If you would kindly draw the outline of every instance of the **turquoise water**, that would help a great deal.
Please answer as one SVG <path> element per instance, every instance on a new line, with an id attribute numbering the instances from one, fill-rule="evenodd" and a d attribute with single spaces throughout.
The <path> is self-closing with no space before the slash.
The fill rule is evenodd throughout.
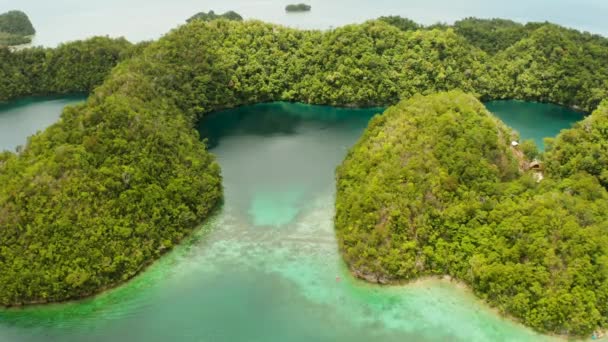
<path id="1" fill-rule="evenodd" d="M 58 120 L 62 110 L 66 105 L 78 103 L 84 101 L 85 97 L 81 95 L 73 95 L 75 96 L 53 97 L 43 97 L 27 98 L 7 103 L 0 103 L 0 151 L 7 150 L 14 151 L 17 146 L 25 145 L 27 141 L 27 137 L 32 135 L 38 131 L 46 128 Z"/>
<path id="2" fill-rule="evenodd" d="M 133 41 L 156 39 L 199 11 L 213 10 L 220 12 L 235 10 L 248 19 L 256 19 L 301 28 L 325 29 L 363 21 L 385 15 L 401 15 L 425 24 L 440 22 L 450 22 L 470 16 L 487 18 L 498 17 L 522 21 L 550 21 L 563 25 L 604 35 L 608 34 L 608 23 L 605 19 L 608 12 L 608 3 L 604 0 L 521 0 L 504 1 L 492 0 L 428 0 L 424 1 L 412 0 L 304 0 L 313 7 L 310 13 L 286 13 L 284 7 L 292 0 L 172 0 L 128 0 L 83 1 L 65 0 L 46 1 L 36 0 L 0 0 L 0 12 L 18 8 L 27 12 L 38 32 L 34 40 L 36 45 L 54 46 L 62 42 L 85 38 L 95 35 L 123 36 Z"/>
<path id="3" fill-rule="evenodd" d="M 548 137 L 555 137 L 562 129 L 569 128 L 575 123 L 583 119 L 584 114 L 565 107 L 552 104 L 548 104 L 510 100 L 508 101 L 496 101 L 485 103 L 486 107 L 504 122 L 518 132 L 523 140 L 533 139 L 540 150 L 544 150 L 544 145 L 543 138 Z"/>
<path id="4" fill-rule="evenodd" d="M 0 342 L 143 341 L 271 341 L 542 341 L 550 339 L 499 316 L 466 290 L 448 282 L 429 280 L 406 286 L 379 287 L 353 279 L 345 268 L 338 252 L 333 229 L 334 169 L 365 128 L 369 119 L 381 109 L 358 110 L 296 104 L 274 103 L 239 108 L 212 115 L 199 124 L 199 128 L 222 167 L 225 190 L 225 203 L 222 209 L 189 239 L 132 281 L 119 288 L 90 299 L 71 303 L 0 311 Z"/>

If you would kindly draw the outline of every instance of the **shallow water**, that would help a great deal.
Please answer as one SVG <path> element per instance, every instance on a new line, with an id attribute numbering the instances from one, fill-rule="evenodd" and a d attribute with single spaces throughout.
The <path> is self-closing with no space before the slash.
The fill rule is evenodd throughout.
<path id="1" fill-rule="evenodd" d="M 29 15 L 37 31 L 34 41 L 34 45 L 54 46 L 60 43 L 97 35 L 123 36 L 132 41 L 156 39 L 178 25 L 197 12 L 212 10 L 221 13 L 233 9 L 248 19 L 257 19 L 299 28 L 325 29 L 352 23 L 358 23 L 384 15 L 400 15 L 424 24 L 453 21 L 472 16 L 486 18 L 500 17 L 524 22 L 531 21 L 550 21 L 563 25 L 604 35 L 608 34 L 608 22 L 605 18 L 608 13 L 608 3 L 604 0 L 515 0 L 508 1 L 488 0 L 423 0 L 307 0 L 303 2 L 313 5 L 310 13 L 286 13 L 284 9 L 287 4 L 300 1 L 282 0 L 136 0 L 116 0 L 94 1 L 59 0 L 52 1 L 30 0 L 0 0 L 0 12 L 19 8 Z"/>
<path id="2" fill-rule="evenodd" d="M 575 123 L 583 119 L 584 114 L 562 106 L 533 102 L 528 102 L 512 100 L 506 101 L 494 101 L 486 103 L 486 107 L 504 122 L 518 132 L 523 140 L 531 139 L 534 140 L 539 150 L 544 150 L 544 137 L 556 137 L 562 129 L 570 128 Z"/>
<path id="3" fill-rule="evenodd" d="M 84 101 L 86 97 L 83 95 L 72 95 L 74 96 L 52 97 L 36 97 L 26 98 L 6 103 L 0 103 L 0 152 L 4 150 L 14 151 L 17 146 L 24 145 L 27 141 L 27 137 L 32 135 L 38 131 L 46 128 L 58 120 L 62 109 L 67 105 L 78 103 Z"/>
<path id="4" fill-rule="evenodd" d="M 429 281 L 408 286 L 380 287 L 353 279 L 345 268 L 338 252 L 333 229 L 334 170 L 378 109 L 358 110 L 296 104 L 274 103 L 240 108 L 210 115 L 198 128 L 222 166 L 225 190 L 225 206 L 187 241 L 156 263 L 140 276 L 119 288 L 88 300 L 65 304 L 0 311 L 0 341 L 211 341 L 482 341 L 541 341 L 550 339 L 512 322 L 501 318 L 467 291 L 448 283 Z"/>

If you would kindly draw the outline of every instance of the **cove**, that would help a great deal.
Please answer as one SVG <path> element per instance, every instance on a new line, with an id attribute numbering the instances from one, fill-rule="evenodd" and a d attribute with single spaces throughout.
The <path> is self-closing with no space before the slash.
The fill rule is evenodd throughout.
<path id="1" fill-rule="evenodd" d="M 337 249 L 332 219 L 334 214 L 334 170 L 365 128 L 370 118 L 383 109 L 349 109 L 281 103 L 271 103 L 239 108 L 210 115 L 199 123 L 198 129 L 222 167 L 225 191 L 225 205 L 190 238 L 135 279 L 116 289 L 87 300 L 70 303 L 0 311 L 0 341 L 250 341 L 436 341 L 541 341 L 550 339 L 499 316 L 465 289 L 444 282 L 425 281 L 406 286 L 380 287 L 353 279 L 345 268 Z"/>
<path id="2" fill-rule="evenodd" d="M 5 103 L 0 103 L 0 151 L 7 150 L 14 151 L 17 146 L 25 144 L 28 137 L 40 130 L 44 129 L 58 120 L 62 110 L 67 105 L 74 104 L 85 101 L 86 96 L 82 95 L 71 95 L 73 96 L 53 97 L 31 97 Z"/>
<path id="3" fill-rule="evenodd" d="M 542 103 L 511 100 L 505 101 L 493 101 L 485 103 L 488 110 L 494 114 L 509 126 L 520 133 L 522 140 L 533 139 L 540 151 L 544 150 L 544 144 L 543 139 L 546 137 L 555 137 L 563 129 L 569 128 L 575 123 L 585 118 L 583 113 L 559 105 Z"/>

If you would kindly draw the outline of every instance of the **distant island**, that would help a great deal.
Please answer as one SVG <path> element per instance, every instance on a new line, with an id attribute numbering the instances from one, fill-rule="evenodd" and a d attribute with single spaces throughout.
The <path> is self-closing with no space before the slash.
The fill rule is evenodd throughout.
<path id="1" fill-rule="evenodd" d="M 286 11 L 289 12 L 307 12 L 311 10 L 311 6 L 303 3 L 299 3 L 301 4 L 291 4 L 286 6 Z"/>
<path id="2" fill-rule="evenodd" d="M 13 46 L 31 43 L 31 36 L 35 34 L 36 32 L 27 15 L 21 11 L 15 10 L 0 14 L 0 46 Z"/>
<path id="3" fill-rule="evenodd" d="M 189 18 L 186 22 L 192 22 L 190 21 L 197 20 L 210 21 L 218 19 L 224 19 L 236 21 L 242 21 L 243 17 L 239 14 L 233 11 L 229 11 L 222 14 L 217 14 L 212 10 L 208 12 L 200 12 Z"/>

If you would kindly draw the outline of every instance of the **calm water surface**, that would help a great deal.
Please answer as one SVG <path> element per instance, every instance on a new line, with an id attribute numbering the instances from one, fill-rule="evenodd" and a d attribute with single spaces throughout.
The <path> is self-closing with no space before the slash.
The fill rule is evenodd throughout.
<path id="1" fill-rule="evenodd" d="M 510 100 L 508 101 L 495 101 L 486 103 L 486 107 L 508 125 L 520 133 L 521 139 L 533 139 L 540 150 L 544 150 L 544 144 L 543 139 L 546 137 L 555 137 L 562 129 L 569 128 L 576 122 L 584 119 L 584 114 L 570 109 L 566 107 L 550 104 Z"/>
<path id="2" fill-rule="evenodd" d="M 27 141 L 27 137 L 32 135 L 38 131 L 46 128 L 58 120 L 62 110 L 66 105 L 79 103 L 85 100 L 85 95 L 75 95 L 66 97 L 47 97 L 27 98 L 7 103 L 0 103 L 0 151 L 7 150 L 14 151 L 17 146 L 24 145 Z"/>
<path id="3" fill-rule="evenodd" d="M 465 290 L 445 283 L 430 281 L 403 287 L 379 287 L 354 280 L 345 268 L 339 255 L 333 229 L 334 169 L 365 128 L 368 121 L 379 109 L 357 110 L 295 104 L 273 103 L 240 108 L 212 115 L 200 123 L 199 129 L 222 166 L 225 190 L 225 206 L 189 240 L 164 257 L 139 277 L 119 288 L 91 299 L 73 303 L 0 311 L 0 341 L 22 342 L 121 341 L 271 341 L 541 341 L 550 339 L 512 322 L 502 319 Z"/>
<path id="4" fill-rule="evenodd" d="M 550 21 L 563 25 L 604 35 L 608 35 L 608 0 L 458 0 L 377 0 L 305 0 L 304 2 L 312 5 L 312 12 L 286 14 L 284 8 L 287 4 L 299 1 L 285 0 L 127 0 L 82 1 L 76 0 L 0 0 L 0 12 L 18 8 L 28 13 L 38 33 L 33 43 L 40 45 L 54 46 L 62 42 L 85 38 L 95 35 L 123 36 L 133 41 L 155 39 L 180 24 L 196 12 L 212 10 L 219 12 L 234 10 L 240 13 L 247 19 L 256 19 L 301 28 L 326 29 L 352 23 L 357 23 L 384 15 L 401 15 L 425 24 L 448 22 L 471 16 L 486 18 L 499 17 L 525 22 L 530 21 Z"/>

